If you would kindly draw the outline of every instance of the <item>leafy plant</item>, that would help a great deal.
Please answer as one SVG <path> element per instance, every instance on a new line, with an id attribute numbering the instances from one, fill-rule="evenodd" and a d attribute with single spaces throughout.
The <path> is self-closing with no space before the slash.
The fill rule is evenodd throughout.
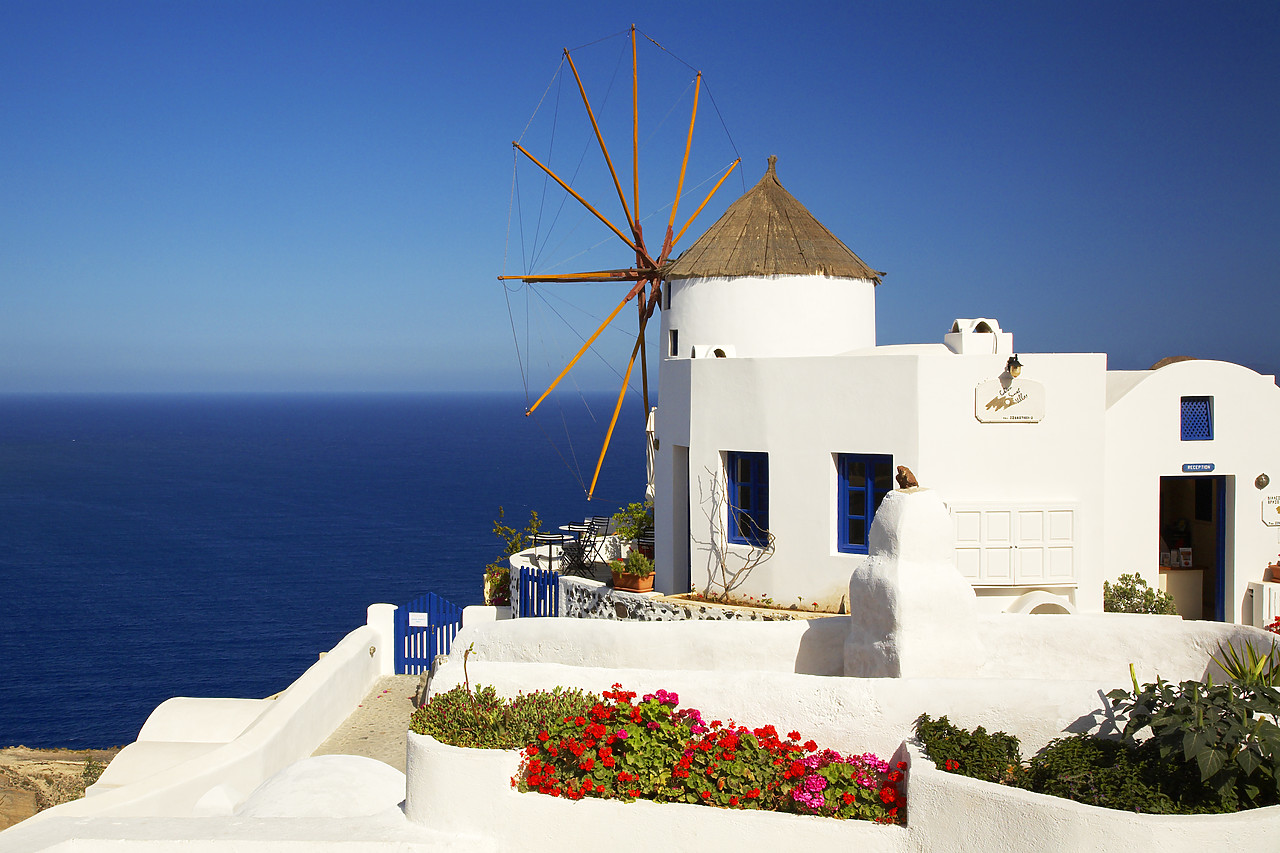
<path id="1" fill-rule="evenodd" d="M 971 731 L 953 726 L 945 715 L 935 720 L 923 713 L 914 723 L 915 734 L 927 754 L 940 769 L 982 780 L 1005 784 L 1015 783 L 1022 775 L 1020 743 L 1017 737 L 1003 732 L 988 733 L 982 725 Z"/>
<path id="2" fill-rule="evenodd" d="M 492 686 L 478 686 L 474 692 L 465 685 L 460 685 L 448 691 L 435 695 L 410 717 L 410 730 L 454 746 L 499 749 L 516 749 L 533 740 L 538 732 L 567 716 L 579 716 L 599 701 L 599 697 L 579 690 L 556 687 L 551 691 L 537 691 L 508 700 L 498 696 Z"/>
<path id="3" fill-rule="evenodd" d="M 1084 733 L 1053 740 L 1039 753 L 1030 760 L 1021 786 L 1036 792 L 1065 798 L 1090 805 L 1136 812 L 1167 814 L 1178 811 L 1172 799 L 1160 789 L 1160 763 L 1152 759 L 1153 751 Z"/>
<path id="4" fill-rule="evenodd" d="M 1280 713 L 1280 691 L 1273 687 L 1232 683 L 1216 685 L 1187 680 L 1176 686 L 1160 679 L 1139 688 L 1134 677 L 1133 691 L 1115 690 L 1107 694 L 1117 719 L 1126 719 L 1121 738 L 1126 744 L 1152 750 L 1165 780 L 1162 786 L 1180 810 L 1226 812 L 1280 803 L 1280 727 L 1275 723 Z M 1139 743 L 1136 735 L 1149 728 L 1151 737 Z"/>
<path id="5" fill-rule="evenodd" d="M 638 551 L 631 551 L 622 563 L 620 568 L 615 569 L 621 574 L 637 576 L 642 578 L 653 575 L 655 570 L 653 561 Z M 617 566 L 616 562 L 612 565 Z"/>
<path id="6" fill-rule="evenodd" d="M 523 530 L 518 530 L 504 524 L 504 508 L 500 506 L 497 518 L 493 523 L 492 531 L 502 544 L 504 554 L 484 568 L 485 585 L 485 603 L 491 606 L 510 606 L 510 556 L 531 547 L 534 536 L 541 531 L 541 520 L 536 511 L 531 511 L 528 522 Z"/>
<path id="7" fill-rule="evenodd" d="M 746 809 L 769 809 L 833 817 L 870 819 L 888 823 L 900 822 L 902 763 L 895 770 L 874 755 L 844 756 L 830 750 L 819 751 L 813 740 L 800 745 L 798 731 L 781 740 L 772 725 L 753 729 L 717 720 L 707 723 L 696 709 L 677 710 L 679 697 L 662 689 L 635 702 L 636 694 L 615 684 L 586 714 L 567 718 L 538 732 L 524 749 L 524 759 L 513 783 L 518 789 L 573 799 L 592 797 L 630 801 L 638 798 Z"/>
<path id="8" fill-rule="evenodd" d="M 1251 688 L 1261 686 L 1276 687 L 1280 681 L 1280 651 L 1274 641 L 1267 654 L 1261 654 L 1246 640 L 1239 651 L 1229 643 L 1225 645 L 1219 644 L 1218 655 L 1212 658 L 1233 682 L 1243 687 Z"/>
<path id="9" fill-rule="evenodd" d="M 651 500 L 640 503 L 634 502 L 618 510 L 612 517 L 614 533 L 624 542 L 635 540 L 653 530 L 652 504 Z"/>
<path id="10" fill-rule="evenodd" d="M 1177 609 L 1172 597 L 1165 591 L 1153 590 L 1142 577 L 1135 573 L 1120 575 L 1115 584 L 1103 581 L 1103 603 L 1105 612 L 1177 615 Z"/>

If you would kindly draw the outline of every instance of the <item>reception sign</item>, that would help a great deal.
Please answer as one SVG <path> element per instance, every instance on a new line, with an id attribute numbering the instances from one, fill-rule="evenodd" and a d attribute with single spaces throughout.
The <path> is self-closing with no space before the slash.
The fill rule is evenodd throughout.
<path id="1" fill-rule="evenodd" d="M 984 423 L 1034 423 L 1042 420 L 1045 413 L 1045 390 L 1041 383 L 1029 380 L 1002 377 L 981 382 L 977 387 L 975 394 L 975 413 L 978 420 Z"/>

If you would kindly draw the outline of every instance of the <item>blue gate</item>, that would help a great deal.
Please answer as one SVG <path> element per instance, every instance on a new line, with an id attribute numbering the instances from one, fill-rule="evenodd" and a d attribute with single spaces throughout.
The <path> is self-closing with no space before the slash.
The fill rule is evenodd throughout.
<path id="1" fill-rule="evenodd" d="M 518 587 L 519 603 L 518 616 L 525 617 L 559 616 L 559 574 L 553 570 L 544 568 L 521 567 L 519 573 L 519 583 Z"/>
<path id="2" fill-rule="evenodd" d="M 419 674 L 430 669 L 436 656 L 442 654 L 448 654 L 453 639 L 461 626 L 462 608 L 432 593 L 427 593 L 396 609 L 395 614 L 396 653 L 395 670 L 397 674 Z"/>

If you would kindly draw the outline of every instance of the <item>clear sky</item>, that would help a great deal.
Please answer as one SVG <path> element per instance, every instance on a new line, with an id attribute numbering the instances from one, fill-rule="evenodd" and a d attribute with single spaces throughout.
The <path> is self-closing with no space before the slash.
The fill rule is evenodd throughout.
<path id="1" fill-rule="evenodd" d="M 519 236 L 508 242 L 514 139 L 520 136 L 557 70 L 561 51 L 637 26 L 703 74 L 719 115 L 704 101 L 700 118 L 713 150 L 737 152 L 744 164 L 692 230 L 697 234 L 761 175 L 772 153 L 783 185 L 873 267 L 888 273 L 877 293 L 880 343 L 939 341 L 954 317 L 995 316 L 1024 352 L 1105 351 L 1114 368 L 1141 368 L 1175 353 L 1236 361 L 1272 374 L 1280 369 L 1280 4 L 1273 2 L 1153 2 L 513 3 L 3 0 L 0 4 L 0 391 L 329 391 L 520 390 L 522 381 L 500 272 L 519 272 Z M 581 105 L 560 100 L 556 126 L 584 130 Z M 589 363 L 577 382 L 606 388 L 616 380 Z M 566 240 L 591 245 L 609 236 L 585 225 Z M 519 291 L 513 295 L 517 327 L 527 318 Z M 620 242 L 612 264 L 630 263 Z M 677 145 L 651 156 L 679 159 Z"/>

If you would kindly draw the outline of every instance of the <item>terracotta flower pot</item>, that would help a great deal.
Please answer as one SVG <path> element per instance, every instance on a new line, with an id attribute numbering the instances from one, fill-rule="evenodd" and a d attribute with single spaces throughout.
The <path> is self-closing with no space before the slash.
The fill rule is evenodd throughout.
<path id="1" fill-rule="evenodd" d="M 654 575 L 643 576 L 624 574 L 614 571 L 612 575 L 614 589 L 637 592 L 648 592 L 653 590 Z"/>

